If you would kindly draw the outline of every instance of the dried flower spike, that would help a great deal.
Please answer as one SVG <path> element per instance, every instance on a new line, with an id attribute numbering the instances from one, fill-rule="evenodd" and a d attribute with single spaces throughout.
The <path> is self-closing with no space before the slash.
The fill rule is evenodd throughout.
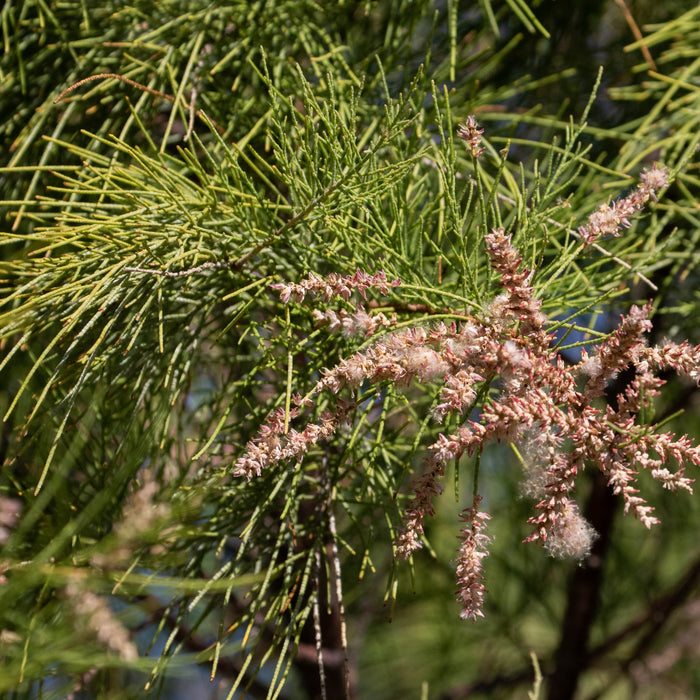
<path id="1" fill-rule="evenodd" d="M 481 136 L 485 131 L 478 128 L 478 124 L 475 118 L 469 114 L 464 124 L 460 124 L 457 134 L 459 138 L 465 142 L 469 151 L 474 158 L 478 157 L 483 153 L 484 149 L 481 145 Z"/>

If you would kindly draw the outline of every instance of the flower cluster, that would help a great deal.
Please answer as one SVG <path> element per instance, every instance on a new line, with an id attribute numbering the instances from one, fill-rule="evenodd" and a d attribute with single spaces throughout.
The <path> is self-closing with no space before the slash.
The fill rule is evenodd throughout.
<path id="1" fill-rule="evenodd" d="M 521 335 L 531 337 L 539 345 L 547 344 L 549 340 L 542 330 L 547 318 L 540 312 L 541 300 L 535 298 L 533 289 L 529 284 L 531 272 L 520 270 L 521 257 L 516 249 L 510 245 L 511 235 L 506 235 L 503 227 L 495 230 L 485 236 L 487 248 L 493 269 L 501 275 L 503 285 L 507 293 L 500 295 L 493 301 L 492 308 L 497 319 L 503 317 L 508 321 L 515 319 L 521 321 L 520 330 Z"/>
<path id="2" fill-rule="evenodd" d="M 460 124 L 457 134 L 459 138 L 465 142 L 472 156 L 476 158 L 482 154 L 484 149 L 481 145 L 481 137 L 485 130 L 478 128 L 478 124 L 474 116 L 469 115 L 464 124 Z"/>
<path id="3" fill-rule="evenodd" d="M 461 532 L 458 538 L 461 543 L 458 552 L 456 576 L 458 585 L 457 593 L 462 609 L 460 615 L 463 619 L 469 619 L 476 620 L 479 616 L 483 617 L 483 601 L 486 590 L 483 584 L 482 560 L 488 555 L 487 546 L 491 539 L 484 532 L 486 521 L 491 518 L 488 514 L 478 511 L 482 498 L 477 495 L 472 506 L 464 510 L 459 518 L 468 525 Z"/>
<path id="4" fill-rule="evenodd" d="M 244 476 L 249 480 L 254 476 L 260 476 L 264 468 L 282 460 L 291 459 L 300 460 L 312 446 L 323 440 L 328 440 L 336 431 L 338 425 L 342 423 L 349 411 L 355 404 L 339 401 L 336 413 L 326 412 L 322 415 L 320 424 L 308 424 L 302 432 L 292 429 L 285 431 L 285 410 L 280 408 L 272 412 L 260 430 L 258 436 L 248 443 L 245 455 L 237 460 L 234 470 L 234 476 Z M 299 415 L 299 407 L 292 407 L 287 418 L 293 418 Z M 301 397 L 295 397 L 297 402 L 302 403 Z"/>
<path id="5" fill-rule="evenodd" d="M 287 303 L 292 299 L 296 302 L 302 302 L 310 292 L 329 301 L 335 297 L 340 297 L 347 301 L 354 290 L 360 293 L 362 297 L 366 299 L 366 291 L 370 288 L 376 288 L 383 294 L 388 294 L 391 287 L 400 286 L 399 278 L 389 282 L 384 271 L 380 271 L 374 275 L 370 275 L 364 271 L 358 269 L 353 276 L 342 276 L 332 272 L 326 279 L 311 272 L 307 278 L 299 283 L 274 284 L 270 287 L 281 292 L 280 296 L 283 302 Z"/>
<path id="6" fill-rule="evenodd" d="M 95 635 L 98 642 L 112 651 L 125 661 L 132 662 L 138 659 L 138 651 L 128 631 L 117 619 L 112 612 L 107 602 L 104 598 L 84 589 L 76 582 L 70 581 L 66 586 L 65 592 L 72 605 L 77 618 L 76 623 L 80 624 L 82 629 L 86 629 Z"/>
<path id="7" fill-rule="evenodd" d="M 389 328 L 396 324 L 396 315 L 388 319 L 382 312 L 370 315 L 364 307 L 358 304 L 357 308 L 352 313 L 342 309 L 337 312 L 332 309 L 321 311 L 315 308 L 312 312 L 312 316 L 319 326 L 327 325 L 329 330 L 333 332 L 341 331 L 346 336 L 370 336 L 381 328 Z"/>
<path id="8" fill-rule="evenodd" d="M 620 236 L 620 227 L 628 228 L 632 225 L 629 218 L 642 209 L 645 204 L 651 199 L 656 201 L 658 191 L 669 186 L 668 169 L 654 164 L 651 168 L 645 169 L 640 176 L 642 181 L 632 193 L 609 204 L 603 204 L 597 211 L 590 215 L 588 222 L 577 231 L 585 243 L 591 244 L 604 235 Z"/>
<path id="9" fill-rule="evenodd" d="M 313 444 L 330 438 L 355 405 L 338 400 L 336 412 L 324 414 L 319 424 L 309 424 L 300 432 L 288 427 L 321 391 L 337 394 L 345 388 L 356 389 L 364 382 L 409 386 L 413 381 L 442 384 L 432 417 L 440 420 L 449 414 L 470 415 L 479 397 L 485 395 L 478 420 L 468 420 L 452 434 L 442 434 L 428 447 L 425 465 L 413 483 L 413 494 L 395 543 L 396 556 L 406 558 L 422 546 L 425 518 L 434 515 L 433 499 L 441 493 L 447 463 L 482 450 L 491 441 L 515 442 L 527 464 L 523 490 L 536 501 L 530 523 L 533 529 L 526 541 L 539 540 L 553 556 L 582 560 L 589 555 L 596 533 L 580 514 L 573 496 L 577 474 L 587 465 L 602 471 L 614 492 L 622 496 L 625 512 L 631 512 L 648 528 L 658 521 L 636 487 L 637 472 L 645 468 L 665 489 L 690 491 L 692 480 L 683 475 L 686 463 L 700 465 L 700 448 L 669 433 L 659 434 L 639 421 L 639 415 L 664 383 L 657 372 L 670 368 L 697 381 L 700 376 L 700 348 L 668 342 L 660 347 L 647 347 L 644 337 L 650 328 L 650 306 L 632 306 L 610 337 L 574 366 L 563 361 L 545 330 L 546 320 L 532 285 L 532 273 L 522 268 L 522 258 L 506 231 L 499 227 L 484 237 L 491 266 L 499 276 L 503 289 L 483 316 L 466 318 L 460 325 L 439 323 L 427 328 L 419 326 L 389 333 L 327 370 L 306 398 L 297 397 L 289 414 L 280 409 L 272 413 L 235 465 L 233 474 L 250 479 L 281 460 L 300 460 Z M 468 526 L 462 532 L 458 563 L 458 585 L 463 617 L 475 619 L 482 614 L 481 564 L 488 539 L 482 532 L 487 515 L 478 511 L 478 500 L 462 515 Z M 370 276 L 358 271 L 352 281 L 335 276 L 326 281 L 314 275 L 300 285 L 278 285 L 286 302 L 314 289 L 328 299 L 335 294 L 347 299 L 352 287 L 363 292 L 371 285 L 386 293 L 386 278 L 379 273 Z M 666 183 L 665 169 L 654 168 L 645 173 L 640 188 L 612 208 L 619 214 L 637 209 Z M 317 315 L 339 330 L 362 328 L 365 335 L 390 324 L 383 316 L 375 319 L 362 310 L 352 322 L 348 316 Z M 613 406 L 599 401 L 609 383 L 625 368 L 632 368 L 635 376 Z M 481 390 L 498 377 L 498 393 Z"/>

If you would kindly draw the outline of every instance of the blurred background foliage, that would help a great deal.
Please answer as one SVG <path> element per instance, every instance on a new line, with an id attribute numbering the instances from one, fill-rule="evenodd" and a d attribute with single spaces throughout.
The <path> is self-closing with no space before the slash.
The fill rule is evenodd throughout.
<path id="1" fill-rule="evenodd" d="M 483 255 L 482 233 L 501 223 L 514 233 L 549 317 L 572 329 L 569 345 L 610 330 L 628 303 L 655 299 L 655 336 L 699 341 L 697 276 L 700 11 L 695 2 L 521 0 L 332 2 L 48 2 L 28 0 L 3 4 L 0 70 L 0 204 L 2 216 L 0 407 L 3 417 L 0 487 L 4 502 L 0 597 L 0 693 L 9 697 L 242 697 L 320 697 L 315 626 L 328 648 L 326 695 L 345 692 L 334 565 L 341 562 L 352 695 L 376 698 L 522 697 L 533 684 L 532 651 L 547 679 L 541 697 L 569 697 L 556 680 L 569 613 L 576 610 L 576 568 L 522 542 L 531 506 L 517 495 L 521 467 L 508 445 L 486 450 L 480 478 L 494 541 L 487 565 L 487 618 L 474 625 L 459 620 L 452 567 L 458 512 L 470 500 L 472 464 L 459 464 L 427 530 L 429 545 L 411 565 L 395 566 L 389 540 L 399 524 L 408 478 L 438 428 L 427 416 L 436 388 L 365 387 L 349 433 L 312 453 L 300 470 L 281 466 L 246 484 L 231 477 L 232 465 L 271 407 L 288 406 L 292 392 L 307 392 L 326 368 L 368 344 L 315 329 L 309 307 L 283 306 L 268 284 L 316 273 L 384 270 L 404 284 L 374 304 L 406 326 L 460 318 L 483 307 L 497 290 Z M 698 499 L 651 489 L 663 523 L 650 534 L 635 520 L 612 517 L 599 581 L 588 590 L 601 602 L 581 630 L 588 651 L 577 659 L 578 698 L 694 697 L 700 693 L 696 624 L 700 624 Z M 600 204 L 633 186 L 642 166 L 657 159 L 673 169 L 674 184 L 647 218 L 591 256 L 569 234 Z M 656 416 L 676 415 L 673 429 L 697 437 L 697 392 L 670 379 Z M 477 164 L 453 134 L 469 113 L 485 128 L 486 153 Z M 583 476 L 579 496 L 584 510 L 596 485 Z M 320 396 L 312 415 L 332 405 Z"/>

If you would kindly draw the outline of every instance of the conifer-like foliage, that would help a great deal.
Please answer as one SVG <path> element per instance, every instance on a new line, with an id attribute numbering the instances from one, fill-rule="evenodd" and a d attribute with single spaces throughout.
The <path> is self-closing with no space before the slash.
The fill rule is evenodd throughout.
<path id="1" fill-rule="evenodd" d="M 11 697 L 173 697 L 193 668 L 204 668 L 222 697 L 400 697 L 425 695 L 507 697 L 532 685 L 531 651 L 540 659 L 550 697 L 567 697 L 567 682 L 597 693 L 597 679 L 691 695 L 700 683 L 697 671 L 677 676 L 695 657 L 684 640 L 698 628 L 697 497 L 689 494 L 700 454 L 689 415 L 699 374 L 697 271 L 698 49 L 689 38 L 700 29 L 698 8 L 656 18 L 630 48 L 630 75 L 596 73 L 567 107 L 542 97 L 572 77 L 570 71 L 523 73 L 517 45 L 531 35 L 544 56 L 558 36 L 542 2 L 368 2 L 105 2 L 95 5 L 27 1 L 3 6 L 0 306 L 0 461 L 0 695 Z M 593 602 L 577 648 L 566 633 L 587 595 Z M 620 13 L 620 34 L 638 28 L 626 2 L 608 4 Z M 611 524 L 616 512 L 627 513 L 616 545 Z M 601 571 L 615 583 L 601 593 Z"/>

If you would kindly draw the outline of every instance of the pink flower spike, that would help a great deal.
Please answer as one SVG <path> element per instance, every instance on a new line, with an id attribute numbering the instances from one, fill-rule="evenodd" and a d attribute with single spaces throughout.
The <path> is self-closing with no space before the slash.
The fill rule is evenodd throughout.
<path id="1" fill-rule="evenodd" d="M 387 295 L 390 288 L 400 286 L 401 281 L 398 277 L 391 282 L 387 281 L 386 273 L 381 270 L 373 275 L 368 275 L 365 271 L 357 269 L 354 275 L 344 277 L 336 273 L 329 274 L 327 279 L 312 273 L 298 284 L 294 283 L 280 284 L 271 284 L 270 288 L 280 291 L 280 299 L 287 304 L 291 298 L 298 302 L 303 301 L 308 293 L 323 297 L 328 303 L 335 297 L 339 297 L 347 301 L 355 289 L 366 300 L 366 291 L 370 288 L 377 288 L 381 294 Z"/>
<path id="2" fill-rule="evenodd" d="M 489 514 L 477 511 L 482 499 L 479 495 L 474 500 L 472 507 L 465 509 L 459 519 L 467 524 L 458 538 L 461 542 L 458 552 L 456 577 L 458 586 L 456 594 L 462 608 L 459 616 L 463 619 L 470 619 L 476 621 L 478 617 L 484 617 L 483 606 L 486 590 L 483 584 L 483 571 L 482 560 L 489 555 L 487 547 L 491 540 L 484 532 Z"/>
<path id="3" fill-rule="evenodd" d="M 615 201 L 611 204 L 602 204 L 597 211 L 590 215 L 587 224 L 578 228 L 578 234 L 583 241 L 590 245 L 603 235 L 610 235 L 616 237 L 620 235 L 620 227 L 629 227 L 631 223 L 629 217 L 640 211 L 650 199 L 657 201 L 657 191 L 668 186 L 668 168 L 655 164 L 650 168 L 645 169 L 640 175 L 641 183 L 631 194 Z"/>
<path id="4" fill-rule="evenodd" d="M 484 149 L 481 145 L 481 136 L 485 131 L 478 128 L 478 124 L 474 116 L 469 115 L 464 124 L 460 124 L 457 134 L 460 139 L 466 142 L 468 149 L 473 157 L 478 157 L 483 153 Z"/>
<path id="5" fill-rule="evenodd" d="M 669 186 L 668 174 L 669 174 L 668 168 L 659 165 L 655 163 L 652 167 L 644 170 L 640 176 L 640 178 L 649 192 L 649 196 L 656 201 L 656 192 Z"/>

